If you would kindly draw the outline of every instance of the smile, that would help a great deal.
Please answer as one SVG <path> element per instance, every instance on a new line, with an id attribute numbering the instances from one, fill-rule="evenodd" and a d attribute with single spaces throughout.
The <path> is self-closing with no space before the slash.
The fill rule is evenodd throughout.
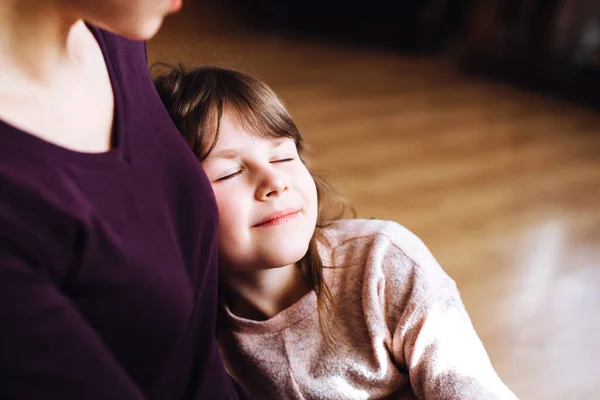
<path id="1" fill-rule="evenodd" d="M 252 227 L 268 227 L 282 224 L 293 220 L 299 215 L 300 211 L 299 209 L 287 209 L 271 214 L 257 224 Z"/>

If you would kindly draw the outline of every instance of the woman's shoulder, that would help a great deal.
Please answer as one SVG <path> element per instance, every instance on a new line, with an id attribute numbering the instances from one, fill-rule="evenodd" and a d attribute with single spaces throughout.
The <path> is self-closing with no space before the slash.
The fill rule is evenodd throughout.
<path id="1" fill-rule="evenodd" d="M 88 23 L 86 25 L 97 41 L 104 56 L 108 63 L 110 63 L 109 68 L 114 68 L 119 75 L 125 75 L 133 77 L 143 71 L 143 75 L 148 74 L 148 66 L 146 46 L 146 41 L 133 40 Z"/>
<path id="2" fill-rule="evenodd" d="M 113 49 L 128 52 L 141 52 L 145 55 L 146 42 L 142 40 L 134 40 L 107 30 L 86 22 L 86 26 L 98 41 L 109 46 Z"/>

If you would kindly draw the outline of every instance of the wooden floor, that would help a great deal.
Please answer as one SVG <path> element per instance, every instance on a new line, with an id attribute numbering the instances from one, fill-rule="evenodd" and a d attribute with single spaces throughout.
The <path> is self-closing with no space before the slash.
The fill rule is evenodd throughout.
<path id="1" fill-rule="evenodd" d="M 208 18 L 200 19 L 186 15 L 169 20 L 164 30 L 149 45 L 150 61 L 180 61 L 190 64 L 215 62 L 240 68 L 265 80 L 282 96 L 311 146 L 315 163 L 354 204 L 360 216 L 396 220 L 419 235 L 460 287 L 465 304 L 499 374 L 522 400 L 600 400 L 600 114 L 499 84 L 461 76 L 449 62 L 409 58 L 381 50 L 357 48 L 232 29 Z"/>

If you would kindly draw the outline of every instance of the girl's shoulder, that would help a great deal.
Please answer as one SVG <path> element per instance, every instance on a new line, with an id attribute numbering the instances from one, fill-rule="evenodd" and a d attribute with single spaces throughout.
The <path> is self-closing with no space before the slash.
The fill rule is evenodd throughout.
<path id="1" fill-rule="evenodd" d="M 342 219 L 334 222 L 322 230 L 322 234 L 325 246 L 332 249 L 339 248 L 343 246 L 360 247 L 367 249 L 374 247 L 394 248 L 401 251 L 411 258 L 420 259 L 427 255 L 426 253 L 430 254 L 422 240 L 407 228 L 396 222 L 392 221 L 373 219 Z"/>
<path id="2" fill-rule="evenodd" d="M 379 276 L 385 279 L 427 281 L 431 284 L 445 286 L 452 282 L 422 240 L 412 232 L 397 222 L 373 219 L 349 219 L 336 221 L 322 231 L 322 241 L 320 253 L 326 263 L 339 266 L 357 266 L 369 275 Z"/>

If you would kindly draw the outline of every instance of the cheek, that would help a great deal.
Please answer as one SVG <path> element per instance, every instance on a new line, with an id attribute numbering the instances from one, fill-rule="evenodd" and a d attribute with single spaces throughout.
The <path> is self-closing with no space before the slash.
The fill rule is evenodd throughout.
<path id="1" fill-rule="evenodd" d="M 316 217 L 318 206 L 318 199 L 315 181 L 312 176 L 306 168 L 299 177 L 298 182 L 301 182 L 301 185 L 300 189 L 306 203 L 307 208 L 309 208 L 311 212 L 311 215 L 314 214 L 316 219 Z"/>
<path id="2" fill-rule="evenodd" d="M 222 249 L 228 251 L 231 247 L 235 248 L 241 246 L 245 239 L 245 228 L 248 222 L 249 213 L 248 210 L 249 205 L 245 193 L 234 185 L 217 185 L 213 187 L 219 213 L 219 242 Z"/>
<path id="3" fill-rule="evenodd" d="M 239 207 L 236 207 L 235 201 L 233 201 L 234 196 L 228 195 L 224 193 L 219 193 L 219 191 L 215 190 L 215 197 L 217 202 L 219 214 L 219 236 L 231 236 L 231 232 L 234 228 L 234 224 L 237 218 L 236 212 L 238 212 Z"/>

